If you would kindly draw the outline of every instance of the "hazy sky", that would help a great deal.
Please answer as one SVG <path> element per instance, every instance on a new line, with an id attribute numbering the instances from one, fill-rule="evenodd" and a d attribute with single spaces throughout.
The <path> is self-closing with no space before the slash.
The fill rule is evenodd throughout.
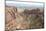
<path id="1" fill-rule="evenodd" d="M 28 2 L 22 2 L 10 1 L 6 1 L 6 5 L 12 6 L 21 7 L 43 7 L 44 4 L 42 3 L 34 3 L 30 2 L 32 3 Z"/>

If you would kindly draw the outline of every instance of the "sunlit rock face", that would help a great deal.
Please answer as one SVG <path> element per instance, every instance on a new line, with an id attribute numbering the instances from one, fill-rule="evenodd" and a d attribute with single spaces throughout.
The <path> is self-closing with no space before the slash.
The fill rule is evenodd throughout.
<path id="1" fill-rule="evenodd" d="M 24 12 L 24 8 L 17 8 L 17 12 L 20 13 Z"/>
<path id="2" fill-rule="evenodd" d="M 13 31 L 17 29 L 17 30 L 22 29 L 37 29 L 35 28 L 39 29 L 37 28 L 43 28 L 44 26 L 44 21 L 43 14 L 42 13 L 44 12 L 41 13 L 39 10 L 34 12 L 35 11 L 32 11 L 37 9 L 27 10 L 22 8 L 18 8 L 10 6 L 6 6 L 5 15 L 6 15 L 5 18 L 6 16 L 5 21 L 5 25 L 6 31 L 9 30 L 9 31 Z M 41 15 L 43 16 L 38 16 Z M 40 12 L 41 14 L 39 14 Z M 36 14 L 33 14 L 34 13 Z"/>

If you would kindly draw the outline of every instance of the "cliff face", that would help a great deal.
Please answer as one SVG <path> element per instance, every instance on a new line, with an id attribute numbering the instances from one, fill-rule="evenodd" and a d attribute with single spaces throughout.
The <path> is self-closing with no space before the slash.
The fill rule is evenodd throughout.
<path id="1" fill-rule="evenodd" d="M 41 12 L 42 11 L 38 8 L 30 10 L 26 9 L 28 10 L 25 9 L 24 13 L 31 14 L 42 15 L 43 15 L 43 11 Z"/>
<path id="2" fill-rule="evenodd" d="M 16 16 L 15 18 L 16 7 L 15 9 L 12 7 L 8 7 L 7 5 L 5 12 L 5 18 L 6 16 L 5 21 L 6 19 L 5 23 L 6 21 L 5 25 L 6 23 L 5 27 L 6 25 L 6 30 L 10 30 L 13 26 L 14 27 L 16 22 L 15 21 Z"/>
<path id="3" fill-rule="evenodd" d="M 40 9 L 34 9 L 30 10 L 18 8 L 10 6 L 6 6 L 5 15 L 6 13 L 6 17 L 5 20 L 6 18 L 5 22 L 6 20 L 5 24 L 6 28 L 5 26 L 6 30 L 12 31 L 10 30 L 22 29 L 34 29 L 32 28 L 36 29 L 34 28 L 40 28 L 44 27 L 44 23 L 43 25 L 44 21 L 43 22 L 44 17 L 42 20 L 43 15 L 43 12 L 40 12 Z M 38 16 L 41 15 L 42 15 L 42 16 Z M 22 10 L 22 11 L 21 12 L 21 10 Z"/>

